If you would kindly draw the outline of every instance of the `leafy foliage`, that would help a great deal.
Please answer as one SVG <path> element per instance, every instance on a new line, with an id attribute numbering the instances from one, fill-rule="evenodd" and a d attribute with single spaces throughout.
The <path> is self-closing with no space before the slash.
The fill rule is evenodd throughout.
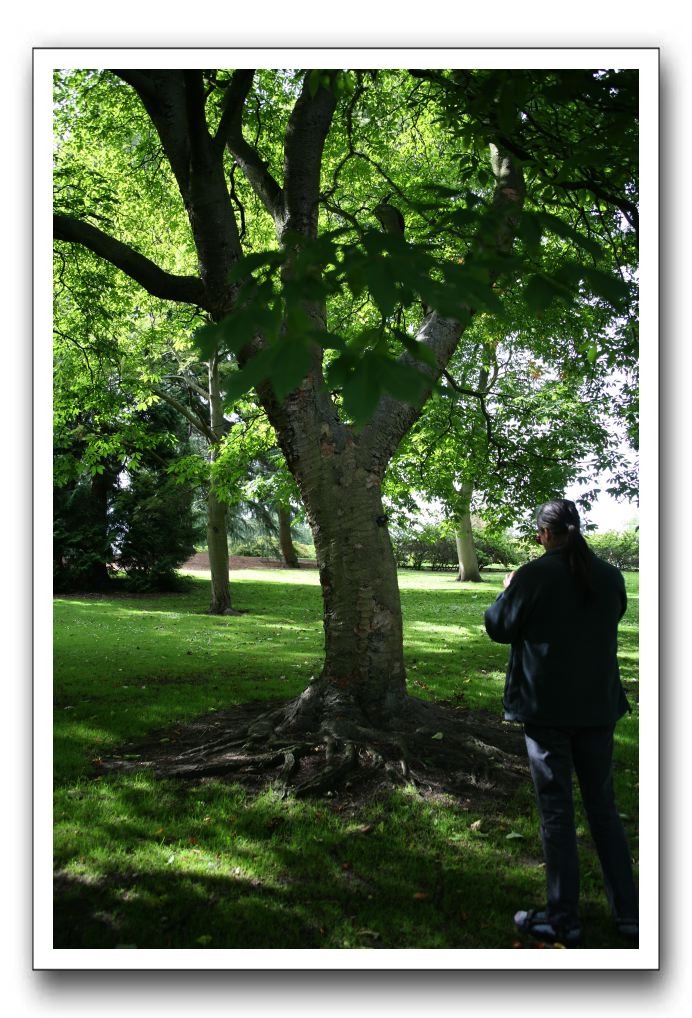
<path id="1" fill-rule="evenodd" d="M 631 571 L 639 569 L 639 537 L 638 530 L 631 529 L 621 532 L 609 531 L 588 535 L 588 544 L 597 555 L 621 570 Z"/>
<path id="2" fill-rule="evenodd" d="M 453 529 L 447 521 L 416 527 L 396 527 L 391 535 L 398 567 L 420 570 L 426 565 L 432 570 L 457 569 L 459 564 Z M 489 528 L 474 526 L 472 532 L 480 568 L 495 564 L 510 566 L 522 561 L 525 556 L 525 550 L 521 542 L 500 531 L 493 531 Z"/>
<path id="3" fill-rule="evenodd" d="M 175 571 L 194 551 L 194 533 L 191 511 L 192 495 L 190 489 L 179 484 L 169 477 L 162 477 L 160 472 L 142 467 L 130 479 L 129 485 L 118 490 L 114 498 L 113 513 L 118 525 L 118 563 L 128 576 L 129 585 L 134 591 L 178 589 L 180 582 Z"/>

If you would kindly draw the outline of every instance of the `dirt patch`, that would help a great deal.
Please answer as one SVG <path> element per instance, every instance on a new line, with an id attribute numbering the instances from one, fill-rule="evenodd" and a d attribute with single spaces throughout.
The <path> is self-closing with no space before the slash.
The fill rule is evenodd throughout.
<path id="1" fill-rule="evenodd" d="M 150 768 L 162 776 L 201 781 L 226 777 L 255 793 L 271 785 L 284 791 L 308 789 L 310 794 L 323 794 L 342 804 L 358 806 L 398 784 L 414 784 L 423 798 L 437 799 L 451 794 L 464 810 L 473 807 L 495 808 L 511 799 L 519 784 L 529 779 L 523 739 L 515 727 L 484 711 L 470 711 L 452 703 L 414 704 L 416 717 L 424 709 L 427 722 L 425 730 L 410 724 L 395 735 L 407 738 L 409 762 L 403 774 L 391 759 L 392 733 L 375 733 L 377 744 L 361 748 L 352 754 L 348 767 L 334 764 L 332 729 L 326 740 L 317 735 L 305 738 L 299 752 L 295 735 L 291 745 L 278 743 L 269 736 L 261 746 L 248 744 L 248 732 L 259 717 L 284 704 L 258 701 L 228 708 L 150 733 L 147 737 L 122 747 L 114 757 L 97 762 L 97 773 Z M 286 769 L 286 762 L 295 755 L 298 784 L 288 779 L 295 768 Z M 332 780 L 323 781 L 319 776 L 331 773 Z"/>
<path id="2" fill-rule="evenodd" d="M 278 569 L 287 568 L 281 560 L 275 559 L 250 556 L 229 556 L 229 570 L 252 569 Z M 209 556 L 207 552 L 198 552 L 186 561 L 180 568 L 192 571 L 208 571 L 210 567 L 209 562 Z M 299 565 L 300 569 L 317 569 L 317 564 L 314 560 L 299 559 Z"/>

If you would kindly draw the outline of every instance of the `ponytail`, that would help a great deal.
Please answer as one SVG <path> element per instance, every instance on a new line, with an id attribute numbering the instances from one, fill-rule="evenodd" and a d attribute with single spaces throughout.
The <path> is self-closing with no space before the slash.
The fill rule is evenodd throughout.
<path id="1" fill-rule="evenodd" d="M 562 499 L 546 503 L 539 508 L 537 515 L 537 524 L 540 529 L 546 528 L 556 535 L 566 535 L 566 541 L 561 551 L 578 586 L 585 598 L 589 599 L 594 594 L 594 586 L 592 574 L 592 555 L 587 543 L 581 533 L 579 516 L 576 507 L 572 501 Z"/>

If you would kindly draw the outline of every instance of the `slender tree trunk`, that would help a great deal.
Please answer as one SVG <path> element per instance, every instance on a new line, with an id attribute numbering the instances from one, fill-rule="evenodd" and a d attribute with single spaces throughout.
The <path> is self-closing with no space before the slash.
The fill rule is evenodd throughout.
<path id="1" fill-rule="evenodd" d="M 207 539 L 211 578 L 211 601 L 209 610 L 211 614 L 226 614 L 231 612 L 231 598 L 229 578 L 229 557 L 226 526 L 226 505 L 220 501 L 211 489 L 208 497 L 207 516 Z"/>
<path id="2" fill-rule="evenodd" d="M 279 539 L 281 552 L 286 568 L 291 568 L 295 569 L 299 568 L 298 558 L 292 541 L 291 528 L 290 512 L 284 505 L 278 505 L 277 511 L 279 526 Z"/>
<path id="3" fill-rule="evenodd" d="M 463 501 L 461 511 L 457 516 L 456 545 L 459 564 L 458 581 L 480 582 L 481 578 L 472 532 L 470 505 L 472 486 L 471 482 L 464 482 L 461 491 Z"/>
<path id="4" fill-rule="evenodd" d="M 226 505 L 217 497 L 212 479 L 209 490 L 207 516 L 207 540 L 211 577 L 211 593 L 210 614 L 234 614 L 231 603 L 231 595 L 229 579 L 229 558 L 227 534 L 227 514 Z M 218 441 L 222 435 L 223 421 L 223 411 L 218 379 L 218 358 L 214 355 L 209 363 L 208 375 L 210 418 L 211 429 Z M 210 458 L 212 465 L 217 455 L 216 443 L 210 445 Z"/>
<path id="5" fill-rule="evenodd" d="M 110 548 L 108 538 L 108 496 L 113 487 L 115 476 L 107 469 L 102 473 L 93 475 L 90 486 L 93 528 L 98 535 L 97 542 L 104 559 L 90 563 L 85 583 L 86 589 L 96 591 L 105 589 L 109 583 L 109 575 L 106 561 L 109 557 Z"/>

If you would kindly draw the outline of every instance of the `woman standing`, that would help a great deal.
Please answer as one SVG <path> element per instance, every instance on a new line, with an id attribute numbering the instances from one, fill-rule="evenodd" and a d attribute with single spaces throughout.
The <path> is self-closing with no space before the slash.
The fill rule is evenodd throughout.
<path id="1" fill-rule="evenodd" d="M 581 534 L 579 515 L 572 501 L 556 500 L 542 505 L 537 514 L 537 537 L 546 554 L 505 577 L 505 589 L 485 613 L 486 632 L 496 642 L 511 644 L 503 701 L 506 720 L 522 721 L 540 818 L 547 882 L 547 908 L 517 912 L 513 920 L 517 928 L 542 940 L 576 948 L 584 942 L 578 909 L 579 871 L 572 791 L 572 771 L 576 772 L 587 817 L 600 860 L 609 904 L 620 933 L 638 939 L 638 898 L 633 877 L 630 851 L 614 800 L 612 776 L 613 731 L 616 721 L 630 708 L 621 685 L 617 659 L 617 628 L 627 606 L 624 579 L 619 571 L 593 554 Z"/>

